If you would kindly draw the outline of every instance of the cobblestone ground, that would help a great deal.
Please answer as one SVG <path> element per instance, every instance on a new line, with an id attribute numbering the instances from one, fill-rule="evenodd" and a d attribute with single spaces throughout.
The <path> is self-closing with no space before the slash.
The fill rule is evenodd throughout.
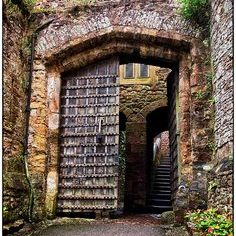
<path id="1" fill-rule="evenodd" d="M 57 221 L 56 225 L 52 225 L 40 231 L 38 231 L 30 235 L 41 236 L 85 236 L 164 236 L 164 230 L 160 228 L 159 224 L 159 220 L 147 215 L 138 215 L 125 217 L 121 219 L 109 220 L 92 220 L 85 223 L 65 223 L 65 222 L 59 225 Z"/>

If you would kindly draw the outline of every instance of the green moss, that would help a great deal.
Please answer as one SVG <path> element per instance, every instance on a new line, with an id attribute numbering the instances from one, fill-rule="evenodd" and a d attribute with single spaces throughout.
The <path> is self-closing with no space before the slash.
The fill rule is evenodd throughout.
<path id="1" fill-rule="evenodd" d="M 4 169 L 8 172 L 13 172 L 22 173 L 23 175 L 24 171 L 24 163 L 23 156 L 21 155 L 17 155 L 19 156 L 13 156 L 8 159 L 4 161 L 4 167 L 5 167 Z"/>
<path id="2" fill-rule="evenodd" d="M 92 4 L 96 2 L 96 0 L 70 0 L 67 2 L 69 2 L 75 5 L 88 5 Z"/>
<path id="3" fill-rule="evenodd" d="M 38 9 L 33 9 L 31 12 L 31 14 L 34 14 L 47 13 L 45 14 L 50 13 L 55 13 L 58 11 L 54 8 L 36 8 Z"/>

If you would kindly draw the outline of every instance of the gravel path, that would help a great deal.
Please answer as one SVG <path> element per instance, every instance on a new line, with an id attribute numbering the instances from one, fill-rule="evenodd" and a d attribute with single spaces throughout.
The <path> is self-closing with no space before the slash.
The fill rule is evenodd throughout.
<path id="1" fill-rule="evenodd" d="M 117 220 L 109 220 L 101 221 L 101 220 L 90 222 L 92 223 L 78 224 L 52 225 L 38 233 L 32 235 L 43 236 L 101 236 L 165 236 L 163 229 L 158 227 L 159 221 L 155 219 L 150 216 L 141 216 L 137 217 L 125 218 Z"/>

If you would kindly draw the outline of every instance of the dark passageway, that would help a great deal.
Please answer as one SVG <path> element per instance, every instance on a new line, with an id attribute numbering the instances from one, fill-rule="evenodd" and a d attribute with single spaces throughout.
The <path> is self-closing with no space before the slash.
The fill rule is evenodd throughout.
<path id="1" fill-rule="evenodd" d="M 163 149 L 163 145 L 169 145 L 169 138 L 167 135 L 167 140 L 165 140 L 166 143 L 161 142 L 163 138 L 164 131 L 168 130 L 168 107 L 161 107 L 151 112 L 147 117 L 147 158 L 148 156 L 147 173 L 148 184 L 147 195 L 147 210 L 156 213 L 160 213 L 164 211 L 172 209 L 171 202 L 171 183 L 170 177 L 171 169 L 169 152 L 165 152 L 162 156 L 159 149 Z M 158 147 L 154 148 L 154 144 L 158 145 Z M 154 143 L 159 141 L 159 143 Z"/>

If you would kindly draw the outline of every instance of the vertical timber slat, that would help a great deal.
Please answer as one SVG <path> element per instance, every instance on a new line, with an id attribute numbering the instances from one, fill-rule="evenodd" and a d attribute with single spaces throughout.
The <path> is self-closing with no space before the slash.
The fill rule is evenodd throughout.
<path id="1" fill-rule="evenodd" d="M 119 94 L 118 71 L 119 61 L 116 57 L 103 61 L 96 64 L 80 69 L 76 72 L 65 73 L 62 77 L 61 104 L 60 141 L 60 171 L 59 186 L 57 208 L 57 212 L 83 212 L 112 211 L 117 209 L 118 160 L 119 126 Z"/>

